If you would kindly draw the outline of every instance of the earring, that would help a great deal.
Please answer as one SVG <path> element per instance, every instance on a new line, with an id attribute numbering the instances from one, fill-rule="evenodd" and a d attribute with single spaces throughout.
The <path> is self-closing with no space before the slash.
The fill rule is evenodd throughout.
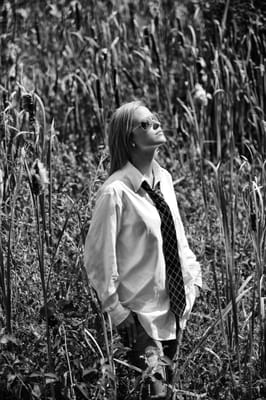
<path id="1" fill-rule="evenodd" d="M 136 145 L 133 141 L 131 144 L 134 149 L 136 146 Z"/>

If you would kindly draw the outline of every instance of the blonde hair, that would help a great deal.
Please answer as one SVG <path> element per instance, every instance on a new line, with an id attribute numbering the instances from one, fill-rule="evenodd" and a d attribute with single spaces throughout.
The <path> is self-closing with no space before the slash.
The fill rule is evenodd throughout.
<path id="1" fill-rule="evenodd" d="M 113 114 L 110 121 L 109 128 L 109 133 L 108 142 L 111 161 L 110 170 L 109 175 L 120 169 L 130 160 L 130 137 L 132 132 L 134 120 L 134 113 L 137 108 L 145 105 L 140 101 L 133 101 L 124 104 L 117 109 Z"/>

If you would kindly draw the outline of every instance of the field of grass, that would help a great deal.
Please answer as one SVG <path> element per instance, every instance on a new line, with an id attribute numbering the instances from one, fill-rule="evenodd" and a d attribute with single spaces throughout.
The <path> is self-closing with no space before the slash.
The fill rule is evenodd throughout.
<path id="1" fill-rule="evenodd" d="M 168 141 L 158 155 L 160 163 L 172 173 L 178 202 L 189 242 L 202 266 L 204 285 L 187 326 L 180 351 L 175 398 L 186 400 L 194 399 L 257 400 L 266 399 L 266 322 L 265 315 L 266 283 L 266 120 L 265 115 L 266 93 L 266 9 L 258 1 L 216 0 L 209 1 L 77 0 L 42 1 L 21 0 L 11 1 L 1 0 L 0 6 L 0 399 L 107 400 L 135 398 L 131 367 L 125 364 L 125 352 L 107 316 L 102 313 L 95 294 L 86 278 L 83 263 L 83 249 L 97 190 L 108 174 L 109 159 L 106 139 L 109 117 L 116 107 L 129 100 L 140 99 L 161 116 Z"/>

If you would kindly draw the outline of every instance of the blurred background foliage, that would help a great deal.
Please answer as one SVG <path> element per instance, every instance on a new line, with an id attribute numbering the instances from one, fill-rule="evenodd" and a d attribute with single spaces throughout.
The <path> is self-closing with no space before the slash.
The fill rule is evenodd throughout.
<path id="1" fill-rule="evenodd" d="M 265 183 L 266 125 L 265 113 L 266 91 L 265 59 L 266 33 L 266 5 L 260 0 L 156 0 L 106 0 L 11 1 L 1 0 L 0 5 L 0 317 L 0 399 L 136 399 L 129 366 L 121 365 L 125 355 L 117 334 L 111 330 L 107 316 L 103 315 L 83 268 L 83 243 L 89 225 L 97 190 L 108 173 L 107 128 L 111 112 L 124 102 L 139 98 L 161 116 L 168 141 L 159 154 L 160 162 L 172 172 L 180 209 L 190 243 L 203 267 L 204 287 L 188 325 L 180 355 L 176 398 L 189 400 L 195 398 L 248 400 L 265 398 L 266 387 L 265 278 L 266 252 L 266 187 Z"/>
<path id="2" fill-rule="evenodd" d="M 187 102 L 189 92 L 193 91 L 197 83 L 202 84 L 207 92 L 213 94 L 217 89 L 224 88 L 226 78 L 234 80 L 231 87 L 238 96 L 237 100 L 246 111 L 250 110 L 245 85 L 252 84 L 251 88 L 260 98 L 264 79 L 265 29 L 265 5 L 259 1 L 178 1 L 84 1 L 48 1 L 32 1 L 2 1 L 1 12 L 1 54 L 0 58 L 2 94 L 3 105 L 16 89 L 18 81 L 28 91 L 34 91 L 42 98 L 49 123 L 54 119 L 62 140 L 70 139 L 82 148 L 89 146 L 93 152 L 106 140 L 106 123 L 112 110 L 121 103 L 133 98 L 142 98 L 152 107 L 163 113 L 173 134 L 182 132 L 182 123 L 175 122 L 179 108 L 177 98 Z M 244 121 L 245 134 L 240 123 L 234 125 L 235 136 L 241 143 L 252 135 L 252 127 Z M 209 109 L 210 120 L 205 131 L 212 129 L 215 117 Z M 226 124 L 222 135 L 228 130 Z"/>

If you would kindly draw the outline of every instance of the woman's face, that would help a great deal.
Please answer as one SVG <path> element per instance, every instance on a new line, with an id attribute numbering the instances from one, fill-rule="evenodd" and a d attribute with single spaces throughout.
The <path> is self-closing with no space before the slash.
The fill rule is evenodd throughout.
<path id="1" fill-rule="evenodd" d="M 157 147 L 166 142 L 166 139 L 159 121 L 154 114 L 153 115 L 149 109 L 143 106 L 139 106 L 136 110 L 134 114 L 134 123 L 131 140 L 135 145 L 138 150 L 146 150 L 153 149 Z"/>

